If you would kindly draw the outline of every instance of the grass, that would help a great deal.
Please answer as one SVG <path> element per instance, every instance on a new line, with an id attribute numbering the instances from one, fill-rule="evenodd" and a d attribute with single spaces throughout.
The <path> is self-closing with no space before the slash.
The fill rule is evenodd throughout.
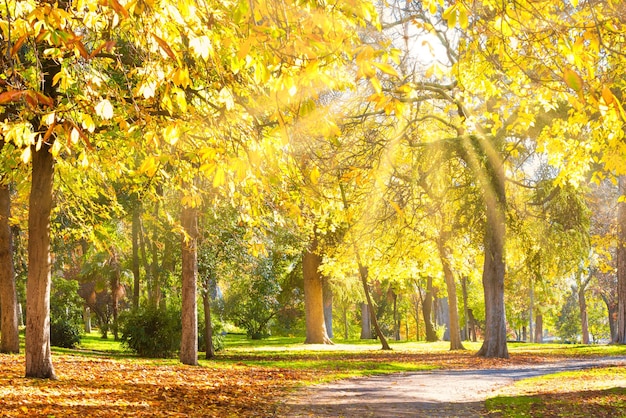
<path id="1" fill-rule="evenodd" d="M 559 373 L 523 380 L 501 390 L 499 395 L 486 401 L 486 408 L 489 413 L 505 417 L 532 417 L 536 416 L 557 417 L 626 417 L 626 369 L 619 367 L 609 367 L 580 371 Z"/>

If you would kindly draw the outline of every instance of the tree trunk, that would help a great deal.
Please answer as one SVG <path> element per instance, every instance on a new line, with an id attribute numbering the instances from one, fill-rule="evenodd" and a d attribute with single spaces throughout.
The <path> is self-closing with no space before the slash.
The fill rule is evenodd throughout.
<path id="1" fill-rule="evenodd" d="M 334 338 L 333 333 L 333 329 L 332 325 L 333 321 L 333 296 L 332 289 L 329 282 L 328 278 L 324 277 L 323 280 L 323 293 L 324 313 L 325 325 L 328 337 L 330 339 Z"/>
<path id="2" fill-rule="evenodd" d="M 29 204 L 28 226 L 29 230 L 28 251 L 27 302 L 26 323 L 26 377 L 47 378 L 56 379 L 52 362 L 50 346 L 50 299 L 51 277 L 50 232 L 50 217 L 53 204 L 53 188 L 54 160 L 50 150 L 51 145 L 44 143 L 38 151 L 35 146 L 31 146 L 32 154 L 32 182 Z"/>
<path id="3" fill-rule="evenodd" d="M 490 155 L 489 145 L 487 143 L 485 152 L 489 156 L 483 176 L 487 177 L 482 186 L 482 190 L 486 213 L 486 219 L 484 241 L 484 260 L 482 282 L 483 280 L 485 308 L 485 332 L 483 344 L 477 355 L 492 358 L 508 358 L 506 319 L 504 297 L 505 260 L 504 255 L 505 233 L 506 229 L 505 222 L 505 208 L 506 204 L 503 168 L 499 162 L 493 161 L 494 157 Z"/>
<path id="4" fill-rule="evenodd" d="M 0 310 L 1 323 L 0 328 L 0 353 L 19 353 L 19 341 L 18 308 L 15 275 L 15 271 L 13 261 L 13 256 L 12 233 L 9 220 L 11 203 L 9 186 L 5 184 L 0 184 L 0 267 Z"/>
<path id="5" fill-rule="evenodd" d="M 536 317 L 535 333 L 534 338 L 534 342 L 537 343 L 543 343 L 543 317 L 541 313 L 536 313 L 535 317 Z"/>
<path id="6" fill-rule="evenodd" d="M 608 314 L 608 320 L 611 338 L 611 342 L 616 340 L 616 327 L 617 307 L 617 303 L 612 303 L 608 296 L 603 292 L 600 295 L 607 308 Z"/>
<path id="7" fill-rule="evenodd" d="M 468 304 L 467 281 L 467 277 L 462 277 L 462 293 L 463 303 L 464 317 L 465 321 L 464 322 L 464 336 L 466 341 L 470 341 L 469 330 L 469 321 Z"/>
<path id="8" fill-rule="evenodd" d="M 212 359 L 215 355 L 215 350 L 212 337 L 213 331 L 211 316 L 211 308 L 210 303 L 211 301 L 210 290 L 207 282 L 207 286 L 203 289 L 202 298 L 203 296 L 204 319 L 205 338 L 206 352 L 206 359 Z"/>
<path id="9" fill-rule="evenodd" d="M 398 301 L 398 297 L 397 293 L 392 290 L 393 302 L 393 308 L 394 330 L 394 338 L 396 341 L 400 341 L 400 329 L 401 323 L 398 313 L 398 307 L 397 305 Z"/>
<path id="10" fill-rule="evenodd" d="M 349 339 L 349 330 L 348 311 L 347 306 L 344 305 L 344 307 L 342 311 L 343 318 L 344 338 L 345 340 Z"/>
<path id="11" fill-rule="evenodd" d="M 371 321 L 377 336 L 381 343 L 383 350 L 392 350 L 388 343 L 384 335 L 381 330 L 377 320 L 374 307 L 369 289 L 368 280 L 368 268 L 363 265 L 360 260 L 360 256 L 357 251 L 357 261 L 362 284 L 363 288 L 366 298 Z"/>
<path id="12" fill-rule="evenodd" d="M 197 256 L 197 244 L 198 230 L 197 209 L 193 208 L 183 207 L 181 215 L 181 223 L 186 235 L 182 236 L 182 249 L 181 253 L 182 263 L 182 333 L 181 340 L 180 359 L 183 364 L 192 365 L 198 365 L 198 340 L 197 329 L 198 325 L 197 312 L 197 295 L 196 286 L 198 273 Z"/>
<path id="13" fill-rule="evenodd" d="M 372 339 L 371 324 L 371 316 L 369 312 L 369 305 L 364 301 L 361 305 L 361 330 L 360 339 Z"/>
<path id="14" fill-rule="evenodd" d="M 310 249 L 306 250 L 303 256 L 302 264 L 304 284 L 305 308 L 306 337 L 305 344 L 333 344 L 328 336 L 325 324 L 323 294 L 323 288 L 322 277 L 319 271 L 322 259 L 320 255 L 316 253 L 317 249 L 317 239 L 314 238 Z"/>
<path id="15" fill-rule="evenodd" d="M 119 337 L 118 332 L 119 303 L 121 282 L 121 269 L 117 258 L 117 254 L 113 253 L 110 264 L 112 270 L 111 275 L 110 281 L 111 287 L 111 300 L 113 321 L 112 324 L 112 329 L 115 341 L 118 341 Z"/>
<path id="16" fill-rule="evenodd" d="M 158 200 L 155 204 L 154 215 L 155 224 L 153 226 L 151 248 L 152 257 L 150 269 L 151 269 L 152 287 L 152 302 L 155 306 L 160 307 L 162 300 L 159 265 L 159 255 L 157 241 L 158 243 L 158 229 L 157 225 L 159 220 L 159 204 Z"/>
<path id="17" fill-rule="evenodd" d="M 587 308 L 585 294 L 585 286 L 580 286 L 578 290 L 578 300 L 580 312 L 582 333 L 582 344 L 590 344 L 589 337 L 588 317 Z"/>
<path id="18" fill-rule="evenodd" d="M 437 243 L 439 256 L 443 268 L 447 291 L 448 299 L 449 327 L 450 350 L 463 350 L 465 349 L 461 341 L 460 332 L 460 328 L 458 312 L 457 301 L 456 284 L 453 273 L 450 267 L 447 251 L 444 241 L 445 238 L 441 238 Z"/>
<path id="19" fill-rule="evenodd" d="M 92 332 L 91 321 L 91 311 L 89 307 L 85 305 L 83 308 L 83 316 L 84 330 L 86 334 L 90 334 Z"/>
<path id="20" fill-rule="evenodd" d="M 424 321 L 425 325 L 426 339 L 427 342 L 436 342 L 438 339 L 432 320 L 433 294 L 433 282 L 432 277 L 427 277 L 427 286 L 422 306 Z"/>
<path id="21" fill-rule="evenodd" d="M 614 342 L 621 344 L 626 344 L 626 201 L 618 201 L 617 227 L 618 225 L 617 256 L 617 269 L 618 287 L 617 292 L 618 298 L 617 309 L 616 336 Z M 618 181 L 620 197 L 626 195 L 626 176 L 622 175 Z"/>
<path id="22" fill-rule="evenodd" d="M 139 251 L 140 214 L 140 210 L 139 203 L 136 203 L 133 208 L 132 217 L 132 262 L 133 284 L 133 297 L 132 301 L 134 309 L 138 309 L 140 296 L 140 274 Z"/>

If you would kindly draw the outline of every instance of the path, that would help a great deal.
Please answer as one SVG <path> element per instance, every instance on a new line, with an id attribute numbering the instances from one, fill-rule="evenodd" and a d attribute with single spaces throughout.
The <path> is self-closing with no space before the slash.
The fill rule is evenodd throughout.
<path id="1" fill-rule="evenodd" d="M 601 366 L 626 365 L 626 357 L 614 357 L 579 360 L 571 360 L 520 367 L 510 367 L 495 369 L 457 370 L 439 370 L 415 373 L 405 373 L 350 379 L 314 386 L 304 389 L 291 398 L 286 400 L 279 416 L 286 417 L 376 417 L 386 418 L 397 417 L 479 417 L 485 415 L 484 402 L 495 390 L 512 383 L 517 380 L 564 371 L 585 369 Z"/>

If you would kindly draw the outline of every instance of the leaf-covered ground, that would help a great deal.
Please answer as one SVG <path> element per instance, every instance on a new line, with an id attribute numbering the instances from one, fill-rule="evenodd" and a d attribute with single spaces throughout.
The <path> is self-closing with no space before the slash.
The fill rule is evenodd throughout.
<path id="1" fill-rule="evenodd" d="M 138 360 L 99 359 L 76 356 L 54 356 L 54 363 L 59 379 L 55 381 L 22 378 L 24 371 L 23 356 L 0 355 L 0 415 L 4 417 L 94 417 L 179 416 L 184 417 L 273 416 L 278 401 L 286 390 L 302 380 L 313 380 L 319 372 L 243 366 L 219 367 L 195 367 Z"/>
<path id="2" fill-rule="evenodd" d="M 202 361 L 199 367 L 182 366 L 175 360 L 148 360 L 129 357 L 125 353 L 112 351 L 105 353 L 99 350 L 58 350 L 52 357 L 59 380 L 53 381 L 24 378 L 24 355 L 0 355 L 0 417 L 111 417 L 154 416 L 225 417 L 272 416 L 279 412 L 281 404 L 300 385 L 349 377 L 375 374 L 436 369 L 458 369 L 518 367 L 582 355 L 599 355 L 622 354 L 625 349 L 611 348 L 583 348 L 578 350 L 573 348 L 525 346 L 513 347 L 510 360 L 484 359 L 474 356 L 477 346 L 461 352 L 449 352 L 446 343 L 399 345 L 393 352 L 382 351 L 376 346 L 337 345 L 329 347 L 288 344 L 284 346 L 232 347 L 222 353 L 213 361 Z M 587 392 L 581 392 L 580 397 L 587 396 Z"/>

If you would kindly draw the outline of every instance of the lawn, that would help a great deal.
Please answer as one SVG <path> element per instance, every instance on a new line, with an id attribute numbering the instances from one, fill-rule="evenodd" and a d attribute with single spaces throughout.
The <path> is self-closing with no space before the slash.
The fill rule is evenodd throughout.
<path id="1" fill-rule="evenodd" d="M 24 355 L 0 355 L 0 416 L 78 417 L 145 416 L 163 415 L 174 416 L 271 416 L 276 414 L 282 399 L 299 386 L 349 377 L 419 370 L 499 367 L 505 365 L 523 365 L 568 357 L 626 355 L 626 348 L 619 346 L 594 346 L 510 344 L 510 360 L 481 359 L 473 356 L 480 345 L 466 342 L 467 351 L 449 352 L 448 343 L 392 342 L 393 351 L 382 351 L 379 344 L 369 341 L 338 341 L 334 346 L 303 345 L 300 338 L 271 338 L 261 341 L 252 341 L 238 335 L 227 335 L 224 350 L 213 360 L 201 360 L 198 367 L 180 365 L 175 359 L 140 359 L 130 353 L 118 342 L 93 334 L 83 337 L 80 348 L 73 350 L 53 348 L 53 360 L 58 377 L 57 382 L 23 378 L 24 368 Z M 556 378 L 538 378 L 524 386 L 525 381 L 512 386 L 487 403 L 489 410 L 505 416 L 535 416 L 538 410 L 545 416 L 569 416 L 580 405 L 593 403 L 590 412 L 614 415 L 623 409 L 626 377 L 620 369 L 599 369 L 592 372 L 580 372 Z M 558 415 L 564 406 L 562 399 L 570 409 L 568 415 Z"/>

